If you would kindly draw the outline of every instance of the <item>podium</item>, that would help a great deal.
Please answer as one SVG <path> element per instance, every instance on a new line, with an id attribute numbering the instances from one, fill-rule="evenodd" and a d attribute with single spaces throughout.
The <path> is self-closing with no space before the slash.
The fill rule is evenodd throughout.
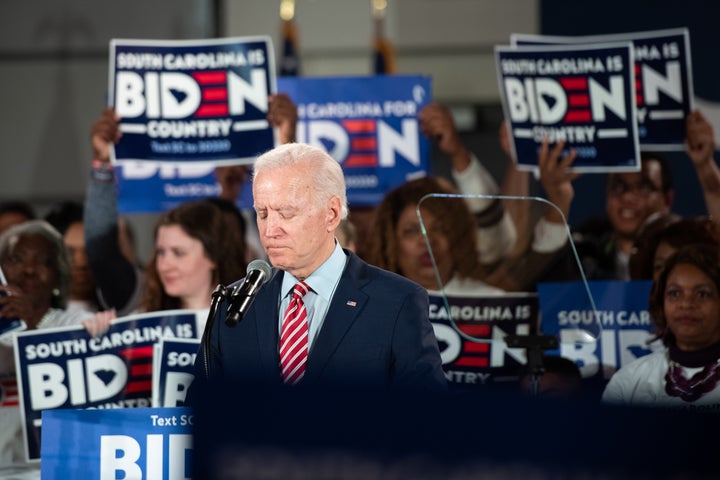
<path id="1" fill-rule="evenodd" d="M 184 407 L 171 408 L 141 408 L 78 410 L 49 410 L 42 413 L 41 474 L 43 479 L 58 479 L 83 478 L 106 479 L 124 478 L 129 479 L 191 479 L 191 465 L 194 416 L 191 409 Z"/>

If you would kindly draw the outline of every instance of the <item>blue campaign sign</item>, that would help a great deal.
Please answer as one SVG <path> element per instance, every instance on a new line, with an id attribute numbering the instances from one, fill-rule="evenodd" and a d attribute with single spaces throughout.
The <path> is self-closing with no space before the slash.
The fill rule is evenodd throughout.
<path id="1" fill-rule="evenodd" d="M 283 77 L 278 79 L 278 90 L 288 94 L 298 108 L 297 140 L 323 148 L 342 165 L 345 176 L 349 203 L 353 206 L 375 206 L 387 191 L 429 171 L 429 142 L 419 130 L 417 114 L 432 98 L 430 77 L 421 76 L 381 76 L 370 77 L 339 77 L 317 78 Z"/>
<path id="2" fill-rule="evenodd" d="M 686 133 L 685 117 L 693 110 L 694 100 L 689 30 L 684 28 L 605 35 L 569 37 L 515 34 L 511 36 L 512 45 L 563 44 L 586 44 L 628 41 L 633 43 L 636 80 L 635 84 L 639 141 L 644 150 L 683 150 Z"/>
<path id="3" fill-rule="evenodd" d="M 163 339 L 157 344 L 154 352 L 153 369 L 153 407 L 174 407 L 184 405 L 185 398 L 189 387 L 194 377 L 194 363 L 200 344 L 200 339 Z"/>
<path id="4" fill-rule="evenodd" d="M 537 323 L 538 304 L 536 294 L 510 293 L 498 296 L 463 296 L 430 294 L 430 320 L 439 344 L 443 367 L 446 377 L 451 384 L 460 387 L 470 387 L 517 380 L 523 366 L 526 362 L 525 349 L 509 348 L 503 339 L 508 335 L 528 335 Z"/>
<path id="5" fill-rule="evenodd" d="M 193 449 L 192 431 L 194 418 L 190 408 L 137 408 L 133 409 L 98 410 L 54 410 L 43 412 L 42 418 L 43 426 L 41 475 L 44 480 L 89 479 L 182 479 L 191 478 L 191 460 Z"/>
<path id="6" fill-rule="evenodd" d="M 15 336 L 15 358 L 28 460 L 38 459 L 40 439 L 41 414 L 44 410 L 70 408 L 102 408 L 151 407 L 153 345 L 163 338 L 199 338 L 197 313 L 184 310 L 171 310 L 123 317 L 114 321 L 104 335 L 92 338 L 82 326 L 57 328 L 22 332 Z"/>
<path id="7" fill-rule="evenodd" d="M 19 319 L 15 318 L 8 319 L 4 318 L 0 318 L 0 337 L 15 331 L 21 331 L 27 329 L 25 322 Z"/>
<path id="8" fill-rule="evenodd" d="M 499 46 L 495 48 L 499 84 L 505 117 L 510 123 L 513 140 L 511 144 L 518 167 L 523 170 L 537 170 L 538 149 L 545 137 L 552 143 L 565 140 L 565 153 L 574 148 L 578 153 L 571 169 L 581 172 L 637 171 L 640 167 L 635 100 L 635 76 L 631 43 L 624 44 L 509 47 Z"/>
<path id="9" fill-rule="evenodd" d="M 219 196 L 221 189 L 214 175 L 215 165 L 155 164 L 140 162 L 123 162 L 115 168 L 118 188 L 118 212 L 123 213 L 144 213 L 163 212 L 174 208 L 183 202 L 205 198 Z"/>
<path id="10" fill-rule="evenodd" d="M 557 336 L 560 342 L 559 351 L 550 352 L 573 360 L 579 365 L 583 378 L 603 385 L 616 370 L 635 359 L 650 353 L 656 347 L 647 343 L 653 336 L 654 327 L 648 312 L 648 300 L 652 281 L 589 281 L 588 285 L 595 307 L 594 312 L 583 282 L 542 283 L 538 285 L 538 291 L 543 333 Z"/>
<path id="11" fill-rule="evenodd" d="M 121 119 L 122 138 L 116 146 L 111 160 L 119 162 L 130 160 L 181 163 L 211 162 L 216 165 L 251 163 L 257 155 L 274 146 L 274 133 L 267 119 L 268 96 L 275 92 L 276 83 L 273 50 L 270 37 L 259 36 L 187 41 L 165 41 L 113 39 L 110 44 L 109 79 L 109 100 Z"/>

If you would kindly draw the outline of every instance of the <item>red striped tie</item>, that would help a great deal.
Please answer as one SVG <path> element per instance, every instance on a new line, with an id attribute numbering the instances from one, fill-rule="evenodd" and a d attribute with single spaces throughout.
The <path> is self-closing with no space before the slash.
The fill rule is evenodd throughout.
<path id="1" fill-rule="evenodd" d="M 310 289 L 304 282 L 299 282 L 293 287 L 292 297 L 284 316 L 282 327 L 280 345 L 280 364 L 284 383 L 291 385 L 297 384 L 304 377 L 308 351 L 308 328 L 307 313 L 302 298 Z"/>

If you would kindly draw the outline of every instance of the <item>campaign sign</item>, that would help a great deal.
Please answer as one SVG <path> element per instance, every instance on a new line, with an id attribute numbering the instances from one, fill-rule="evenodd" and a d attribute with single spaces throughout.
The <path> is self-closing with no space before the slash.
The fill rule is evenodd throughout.
<path id="1" fill-rule="evenodd" d="M 15 361 L 28 460 L 38 460 L 40 441 L 41 412 L 48 409 L 79 408 L 107 409 L 133 407 L 147 407 L 151 405 L 153 345 L 163 338 L 198 338 L 197 313 L 178 310 L 128 316 L 115 320 L 104 335 L 92 338 L 82 326 L 52 328 L 22 332 L 15 336 Z"/>
<path id="2" fill-rule="evenodd" d="M 0 318 L 0 338 L 12 332 L 25 330 L 26 326 L 25 322 L 20 319 L 14 318 Z"/>
<path id="3" fill-rule="evenodd" d="M 215 165 L 155 163 L 125 161 L 115 167 L 118 191 L 118 213 L 146 213 L 163 212 L 174 208 L 183 202 L 219 196 L 221 189 L 214 174 Z"/>
<path id="4" fill-rule="evenodd" d="M 685 117 L 693 110 L 693 90 L 690 43 L 688 28 L 673 29 L 606 35 L 567 37 L 515 34 L 511 36 L 511 44 L 516 45 L 561 44 L 587 44 L 623 41 L 632 41 L 634 53 L 636 83 L 635 84 L 639 141 L 644 150 L 683 150 L 686 133 Z"/>
<path id="5" fill-rule="evenodd" d="M 635 106 L 635 80 L 631 43 L 613 44 L 586 46 L 563 46 L 495 47 L 499 86 L 505 117 L 510 123 L 513 142 L 511 142 L 518 168 L 522 170 L 536 170 L 539 147 L 544 138 L 552 144 L 561 141 L 565 142 L 564 156 L 572 148 L 578 153 L 571 169 L 579 172 L 637 171 L 640 167 Z"/>
<path id="6" fill-rule="evenodd" d="M 186 41 L 163 41 L 114 39 L 110 42 L 109 85 L 110 104 L 121 118 L 120 129 L 124 135 L 114 149 L 113 161 L 139 160 L 157 162 L 187 163 L 210 162 L 216 165 L 252 163 L 256 156 L 274 146 L 274 133 L 267 119 L 268 96 L 275 91 L 275 71 L 272 45 L 269 37 L 260 36 Z"/>
<path id="7" fill-rule="evenodd" d="M 194 377 L 194 363 L 200 344 L 200 339 L 163 339 L 155 345 L 153 361 L 153 398 L 152 406 L 157 407 L 174 407 L 184 405 L 185 398 L 189 387 Z"/>
<path id="8" fill-rule="evenodd" d="M 595 304 L 595 311 L 591 308 L 584 284 L 580 282 L 543 283 L 538 285 L 538 292 L 543 334 L 557 335 L 560 343 L 558 351 L 548 351 L 548 354 L 555 354 L 571 359 L 578 364 L 583 378 L 598 385 L 604 385 L 616 370 L 639 357 L 649 354 L 657 345 L 648 345 L 647 341 L 653 337 L 655 328 L 648 312 L 648 300 L 652 281 L 589 281 L 588 285 Z"/>
<path id="9" fill-rule="evenodd" d="M 135 408 L 107 410 L 52 410 L 43 412 L 42 417 L 43 426 L 41 475 L 44 480 L 89 479 L 186 479 L 191 478 L 191 459 L 193 452 L 193 412 L 188 408 Z"/>
<path id="10" fill-rule="evenodd" d="M 439 344 L 443 367 L 448 382 L 458 387 L 470 387 L 517 380 L 526 361 L 526 351 L 521 348 L 509 348 L 503 339 L 508 335 L 528 335 L 537 321 L 538 306 L 536 294 L 509 293 L 498 296 L 457 296 L 430 294 L 430 320 Z"/>
<path id="11" fill-rule="evenodd" d="M 282 77 L 278 79 L 278 90 L 288 94 L 298 108 L 297 141 L 314 145 L 324 149 L 342 165 L 346 181 L 348 201 L 353 206 L 373 206 L 380 202 L 387 191 L 429 171 L 429 142 L 420 131 L 416 114 L 432 99 L 430 78 L 423 76 L 383 76 L 369 77 L 346 77 L 316 78 Z"/>
<path id="12" fill-rule="evenodd" d="M 7 375 L 9 376 L 0 376 L 0 408 L 5 407 L 19 407 L 19 397 L 17 383 L 15 376 Z"/>

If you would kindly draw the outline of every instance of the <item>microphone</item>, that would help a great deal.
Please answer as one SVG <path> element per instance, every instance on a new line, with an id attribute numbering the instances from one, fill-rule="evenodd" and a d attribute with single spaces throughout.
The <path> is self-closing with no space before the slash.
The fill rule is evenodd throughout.
<path id="1" fill-rule="evenodd" d="M 241 320 L 249 308 L 255 296 L 262 286 L 270 277 L 271 271 L 271 267 L 269 263 L 261 259 L 255 259 L 247 267 L 247 272 L 246 276 L 241 284 L 233 289 L 229 296 L 226 321 L 226 325 L 233 327 Z"/>

